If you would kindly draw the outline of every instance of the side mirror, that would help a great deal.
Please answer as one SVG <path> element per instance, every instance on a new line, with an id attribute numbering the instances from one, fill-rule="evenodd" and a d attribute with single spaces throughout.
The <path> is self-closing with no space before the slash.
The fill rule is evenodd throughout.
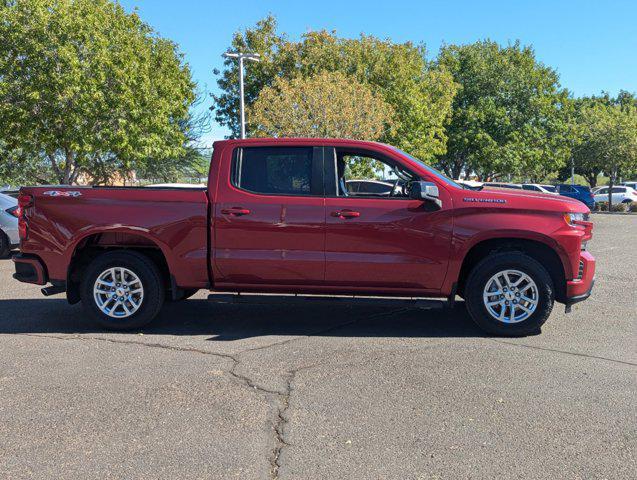
<path id="1" fill-rule="evenodd" d="M 411 199 L 423 200 L 435 203 L 438 207 L 442 207 L 442 203 L 439 197 L 439 190 L 436 184 L 432 182 L 418 181 L 412 181 L 410 185 L 409 195 Z"/>

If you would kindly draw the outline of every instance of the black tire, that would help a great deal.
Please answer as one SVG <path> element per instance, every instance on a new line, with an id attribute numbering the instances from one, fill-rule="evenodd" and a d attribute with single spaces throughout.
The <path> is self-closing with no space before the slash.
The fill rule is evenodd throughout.
<path id="1" fill-rule="evenodd" d="M 7 236 L 4 232 L 0 230 L 0 258 L 5 258 L 9 257 L 11 249 L 11 246 L 9 240 Z"/>
<path id="2" fill-rule="evenodd" d="M 135 251 L 119 250 L 102 254 L 94 259 L 89 265 L 82 279 L 80 290 L 80 294 L 83 306 L 92 319 L 103 327 L 113 330 L 126 330 L 138 328 L 146 325 L 154 319 L 160 311 L 164 302 L 165 294 L 165 287 L 159 270 L 153 261 L 146 256 Z M 144 291 L 144 297 L 138 310 L 128 317 L 122 318 L 114 318 L 102 312 L 94 299 L 93 290 L 98 276 L 111 267 L 123 267 L 135 273 L 142 284 Z"/>
<path id="3" fill-rule="evenodd" d="M 546 322 L 552 310 L 554 302 L 554 288 L 552 280 L 546 269 L 536 260 L 520 252 L 504 252 L 489 255 L 477 264 L 470 273 L 465 286 L 465 299 L 467 308 L 473 320 L 484 330 L 490 333 L 503 336 L 522 336 L 540 333 L 542 325 Z M 497 273 L 505 270 L 516 270 L 526 274 L 536 283 L 538 294 L 538 302 L 535 311 L 527 318 L 517 323 L 505 323 L 494 318 L 488 311 L 483 300 L 483 293 L 489 279 Z"/>

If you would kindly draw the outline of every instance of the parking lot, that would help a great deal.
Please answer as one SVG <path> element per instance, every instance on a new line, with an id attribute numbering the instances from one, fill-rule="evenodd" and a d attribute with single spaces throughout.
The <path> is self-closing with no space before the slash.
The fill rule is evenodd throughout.
<path id="1" fill-rule="evenodd" d="M 637 314 L 637 217 L 595 215 L 595 238 L 589 247 L 599 262 L 594 295 L 566 316 L 558 304 L 540 336 L 510 339 L 485 337 L 471 322 L 461 301 L 452 312 L 437 301 L 424 302 L 327 299 L 309 300 L 246 296 L 239 303 L 226 295 L 211 303 L 203 292 L 183 303 L 168 305 L 152 327 L 135 333 L 106 333 L 85 323 L 81 306 L 69 306 L 63 296 L 43 298 L 37 289 L 11 280 L 12 262 L 0 259 L 0 478 L 202 478 L 280 479 L 578 478 L 634 478 L 637 467 L 637 352 L 635 339 Z"/>

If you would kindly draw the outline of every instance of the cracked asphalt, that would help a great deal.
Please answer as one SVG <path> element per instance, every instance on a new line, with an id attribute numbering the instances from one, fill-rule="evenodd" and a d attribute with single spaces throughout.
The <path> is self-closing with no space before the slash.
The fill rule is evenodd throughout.
<path id="1" fill-rule="evenodd" d="M 202 291 L 191 300 L 167 306 L 153 326 L 135 333 L 106 333 L 86 322 L 80 306 L 68 306 L 63 296 L 43 298 L 37 288 L 11 280 L 12 262 L 0 259 L 0 479 L 121 479 L 140 478 L 341 479 L 536 478 L 607 479 L 636 478 L 637 434 L 637 217 L 595 215 L 595 236 L 589 247 L 599 262 L 594 295 L 566 316 L 558 304 L 540 336 L 510 339 L 486 337 L 471 323 L 461 301 L 452 312 L 437 301 L 424 302 L 327 299 L 301 300 L 262 296 L 242 296 L 240 303 L 225 295 L 209 302 Z"/>

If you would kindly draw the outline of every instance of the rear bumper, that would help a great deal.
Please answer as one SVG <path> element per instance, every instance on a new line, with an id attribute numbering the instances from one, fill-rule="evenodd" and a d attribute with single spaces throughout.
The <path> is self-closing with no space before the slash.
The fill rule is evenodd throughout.
<path id="1" fill-rule="evenodd" d="M 567 281 L 566 294 L 566 298 L 565 305 L 571 305 L 585 300 L 590 296 L 595 280 L 595 259 L 589 252 L 583 251 L 580 255 L 580 261 L 578 277 L 573 280 Z"/>
<path id="2" fill-rule="evenodd" d="M 26 283 L 30 283 L 40 285 L 44 285 L 48 283 L 48 278 L 45 267 L 38 257 L 31 255 L 19 253 L 13 257 L 16 272 L 12 276 L 17 280 Z"/>

